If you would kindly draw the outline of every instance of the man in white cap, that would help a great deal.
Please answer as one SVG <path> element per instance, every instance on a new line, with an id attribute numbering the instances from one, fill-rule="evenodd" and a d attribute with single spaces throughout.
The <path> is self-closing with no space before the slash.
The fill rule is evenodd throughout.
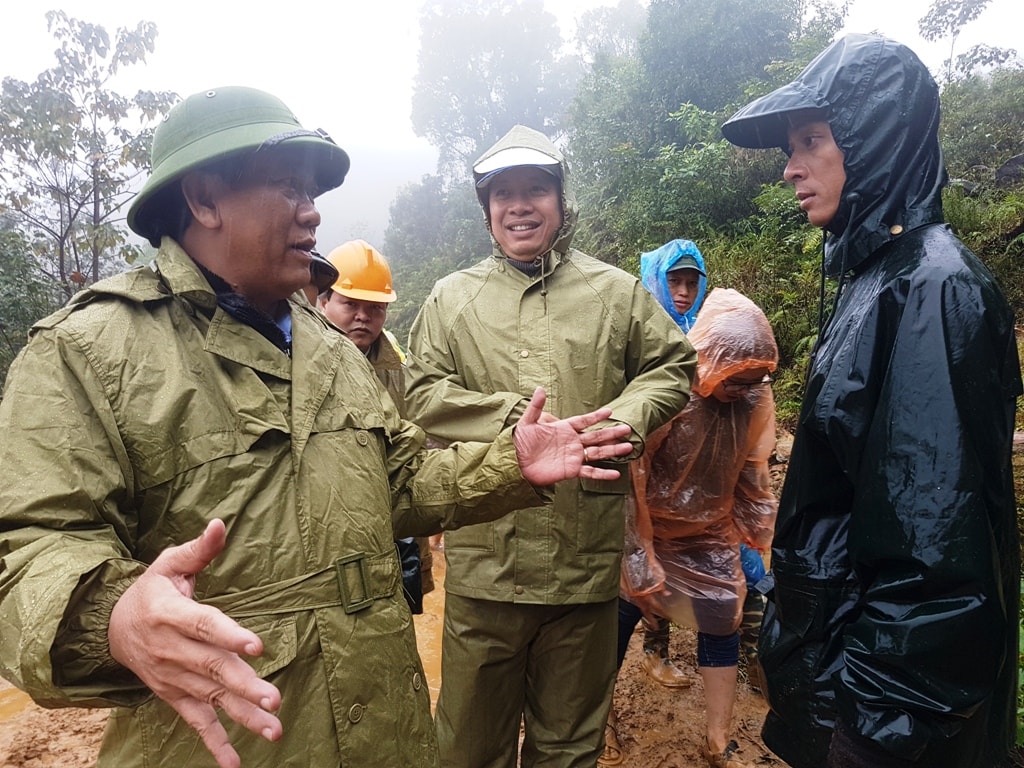
<path id="1" fill-rule="evenodd" d="M 478 160 L 473 169 L 477 191 L 494 244 L 492 255 L 476 265 L 438 281 L 411 330 L 408 414 L 430 434 L 445 440 L 489 440 L 520 418 L 534 386 L 547 387 L 554 415 L 607 404 L 615 421 L 628 426 L 635 457 L 642 451 L 646 435 L 680 411 L 687 401 L 696 355 L 681 331 L 635 277 L 569 247 L 576 225 L 575 202 L 563 156 L 546 136 L 517 125 Z M 570 481 L 558 485 L 553 504 L 537 508 L 528 504 L 499 523 L 445 533 L 446 603 L 442 647 L 442 682 L 436 717 L 442 765 L 468 768 L 555 766 L 594 766 L 601 753 L 615 675 L 615 631 L 627 477 L 625 482 Z M 517 750 L 520 721 L 525 728 L 521 756 Z"/>

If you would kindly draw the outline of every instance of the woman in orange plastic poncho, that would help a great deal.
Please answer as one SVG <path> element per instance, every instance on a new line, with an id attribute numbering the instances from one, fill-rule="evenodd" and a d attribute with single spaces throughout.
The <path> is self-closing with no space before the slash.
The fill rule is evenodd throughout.
<path id="1" fill-rule="evenodd" d="M 705 757 L 714 768 L 741 768 L 746 765 L 735 756 L 738 747 L 729 737 L 736 687 L 740 624 L 746 588 L 740 557 L 740 543 L 765 554 L 771 545 L 777 505 L 770 486 L 768 460 L 775 444 L 775 414 L 770 382 L 778 361 L 778 350 L 766 316 L 753 302 L 734 290 L 717 288 L 709 294 L 688 337 L 698 352 L 698 370 L 690 402 L 680 414 L 648 438 L 646 452 L 632 467 L 637 495 L 632 541 L 627 540 L 623 571 L 623 592 L 631 602 L 620 601 L 620 663 L 625 650 L 622 640 L 623 613 L 634 613 L 630 633 L 643 612 L 669 617 L 674 623 L 698 628 L 698 666 L 704 683 L 707 715 Z"/>

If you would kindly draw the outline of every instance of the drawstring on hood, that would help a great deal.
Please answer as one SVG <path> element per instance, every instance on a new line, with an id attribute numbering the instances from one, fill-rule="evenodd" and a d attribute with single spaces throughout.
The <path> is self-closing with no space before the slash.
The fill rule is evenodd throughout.
<path id="1" fill-rule="evenodd" d="M 831 308 L 827 317 L 824 313 L 826 272 L 827 273 L 825 240 L 823 236 L 822 249 L 822 261 L 819 299 L 818 330 L 815 351 L 823 335 L 825 327 L 835 315 L 839 300 L 848 279 L 849 271 L 846 267 L 848 234 L 851 229 L 845 228 L 839 238 L 835 250 L 839 260 L 838 281 Z M 844 202 L 850 206 L 850 216 L 852 220 L 856 215 L 860 197 L 859 193 L 853 192 L 844 197 Z"/>

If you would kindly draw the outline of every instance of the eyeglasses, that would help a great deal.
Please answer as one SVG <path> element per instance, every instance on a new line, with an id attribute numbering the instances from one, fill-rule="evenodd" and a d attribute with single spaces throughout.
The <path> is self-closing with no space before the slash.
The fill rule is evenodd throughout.
<path id="1" fill-rule="evenodd" d="M 772 384 L 774 380 L 769 374 L 760 380 L 753 382 L 745 382 L 735 381 L 731 379 L 725 379 L 723 382 L 723 387 L 726 391 L 738 393 L 744 393 L 748 392 L 752 389 L 758 387 Z"/>

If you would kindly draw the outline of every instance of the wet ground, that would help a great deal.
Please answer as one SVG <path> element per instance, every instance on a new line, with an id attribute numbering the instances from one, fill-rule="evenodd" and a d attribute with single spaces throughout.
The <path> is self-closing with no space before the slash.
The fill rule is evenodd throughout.
<path id="1" fill-rule="evenodd" d="M 649 679 L 640 664 L 641 638 L 639 632 L 633 639 L 616 686 L 615 705 L 619 720 L 619 734 L 624 753 L 623 768 L 702 768 L 705 764 L 699 752 L 704 726 L 703 690 L 699 681 L 690 689 L 668 690 Z M 0 679 L 0 766 L 14 768 L 39 768 L 53 766 L 64 768 L 88 768 L 94 765 L 106 716 L 106 710 L 46 710 L 35 706 L 25 695 Z M 734 722 L 734 737 L 741 748 L 740 757 L 751 766 L 785 766 L 765 748 L 758 734 L 767 708 L 763 699 L 745 682 L 740 682 Z M 443 585 L 443 553 L 437 552 L 434 559 L 438 589 L 424 597 L 425 614 L 415 617 L 418 643 L 434 701 L 440 681 L 440 641 L 444 600 Z M 675 661 L 684 668 L 695 670 L 695 633 L 682 629 L 673 631 L 670 648 Z M 1019 498 L 1024 498 L 1024 433 L 1015 438 L 1014 465 Z M 781 480 L 783 463 L 788 455 L 788 441 L 781 439 L 773 475 L 777 486 Z M 1011 765 L 1024 767 L 1024 757 L 1017 755 Z"/>
<path id="2" fill-rule="evenodd" d="M 616 705 L 620 720 L 619 731 L 625 757 L 624 768 L 690 768 L 704 765 L 697 746 L 703 733 L 703 700 L 699 681 L 691 690 L 669 690 L 650 680 L 640 666 L 641 635 L 635 635 L 617 684 Z M 94 766 L 107 713 L 103 710 L 64 709 L 48 710 L 35 706 L 27 696 L 0 679 L 0 766 L 16 768 L 88 768 Z M 424 597 L 424 614 L 415 617 L 418 645 L 434 701 L 440 680 L 440 643 L 444 600 L 443 585 L 443 553 L 437 552 L 434 559 L 438 588 Z M 736 715 L 737 737 L 744 758 L 762 766 L 783 764 L 772 760 L 756 736 L 766 708 L 762 699 L 741 682 Z M 682 629 L 673 633 L 671 644 L 672 654 L 681 665 L 695 668 L 695 635 Z"/>

